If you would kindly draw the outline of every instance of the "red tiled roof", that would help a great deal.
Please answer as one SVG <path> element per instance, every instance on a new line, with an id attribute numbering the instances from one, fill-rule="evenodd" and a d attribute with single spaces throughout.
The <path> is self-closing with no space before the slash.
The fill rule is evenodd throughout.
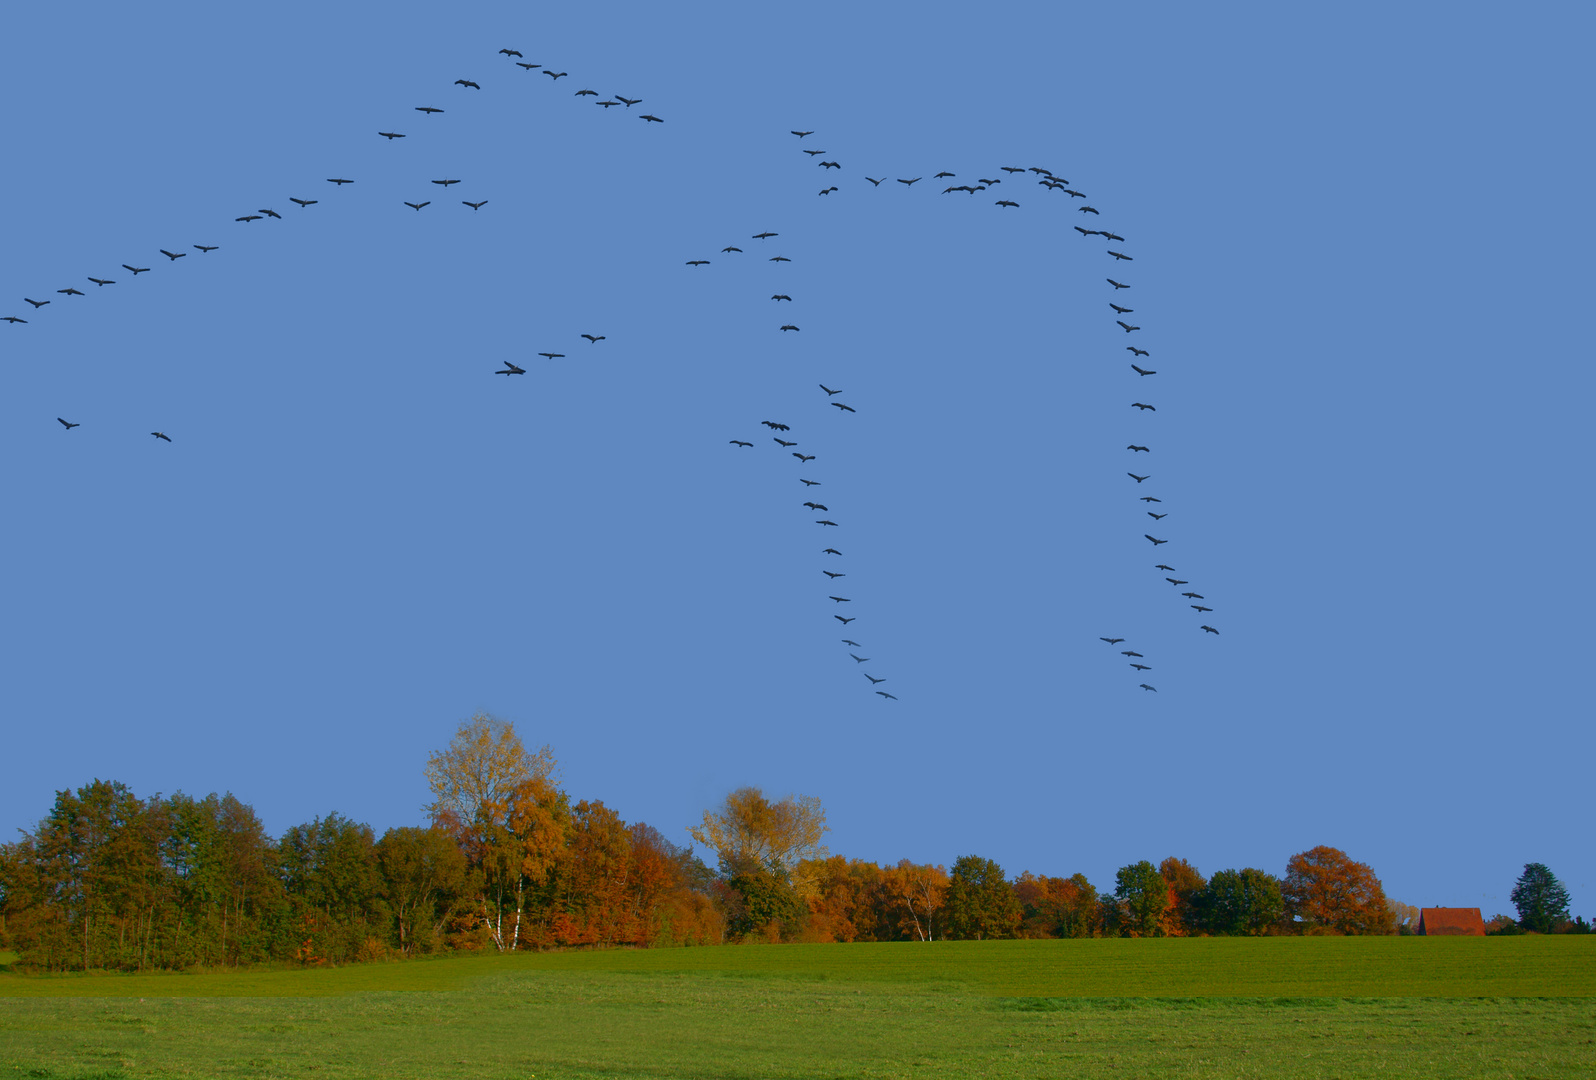
<path id="1" fill-rule="evenodd" d="M 1422 935 L 1485 936 L 1485 929 L 1479 908 L 1436 908 L 1421 908 L 1418 933 Z"/>

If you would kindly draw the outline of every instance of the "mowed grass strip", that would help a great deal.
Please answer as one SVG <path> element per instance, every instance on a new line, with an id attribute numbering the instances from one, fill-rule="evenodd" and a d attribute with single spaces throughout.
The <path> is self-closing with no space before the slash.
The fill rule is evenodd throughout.
<path id="1" fill-rule="evenodd" d="M 988 1078 L 1210 1077 L 1285 1080 L 1332 1077 L 1581 1078 L 1596 1075 L 1596 1022 L 1589 1000 L 1002 998 L 939 983 L 897 984 L 794 977 L 778 974 L 576 972 L 530 967 L 473 980 L 468 989 L 451 993 L 370 992 L 318 997 L 38 998 L 0 1000 L 0 1076 L 153 1080 L 169 1077 L 276 1077 L 517 1080 L 588 1080 L 592 1078 Z"/>
<path id="2" fill-rule="evenodd" d="M 215 997 L 323 996 L 366 992 L 459 990 L 475 979 L 519 972 L 607 973 L 649 975 L 685 974 L 962 986 L 968 993 L 1012 997 L 1269 997 L 1335 998 L 1390 997 L 1596 997 L 1596 936 L 1559 935 L 1492 938 L 1221 938 L 834 944 L 600 951 L 456 957 L 321 970 L 286 969 L 151 975 L 53 976 L 0 975 L 0 997 L 64 996 Z"/>

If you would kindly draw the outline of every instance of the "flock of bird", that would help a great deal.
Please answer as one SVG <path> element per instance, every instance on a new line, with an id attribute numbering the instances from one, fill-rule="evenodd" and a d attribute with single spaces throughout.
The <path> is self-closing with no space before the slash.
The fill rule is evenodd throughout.
<path id="1" fill-rule="evenodd" d="M 941 195 L 989 193 L 1005 182 L 1018 183 L 1031 179 L 1046 192 L 1081 200 L 1075 210 L 1096 224 L 1102 213 L 1087 201 L 1087 197 L 1049 169 L 1038 167 L 1000 166 L 992 176 L 945 186 Z M 817 457 L 797 440 L 788 437 L 793 428 L 782 421 L 762 420 L 773 443 L 805 467 Z M 816 516 L 813 524 L 822 529 L 841 527 L 814 488 L 823 486 L 821 481 L 800 475 L 806 498 L 801 505 Z M 1112 292 L 1108 305 L 1116 317 L 1114 322 L 1128 335 L 1141 331 L 1143 327 L 1125 321 L 1136 309 L 1121 305 L 1116 298 L 1132 285 L 1107 276 Z M 843 557 L 839 549 L 829 546 L 820 550 L 827 564 L 820 569 L 829 587 L 838 591 L 855 591 L 838 584 L 848 573 L 830 560 Z M 607 98 L 587 88 L 574 92 L 577 98 L 593 97 L 605 111 L 619 107 L 628 113 L 643 100 L 617 94 Z M 525 72 L 547 75 L 554 84 L 569 75 L 526 61 L 521 51 L 507 48 L 498 51 Z M 1160 533 L 1167 530 L 1157 523 L 1169 516 L 1159 495 L 1143 494 L 1136 496 Z M 1130 366 L 1138 381 L 1158 374 L 1156 369 L 1141 366 L 1141 362 L 1150 362 L 1150 352 L 1132 343 L 1124 347 L 1133 354 Z M 828 151 L 802 144 L 801 151 L 828 175 L 844 170 L 840 161 L 826 159 Z M 283 221 L 283 215 L 268 206 L 235 217 L 234 221 L 247 226 L 261 220 Z M 1111 244 L 1124 245 L 1125 238 L 1109 230 L 1077 224 L 1074 228 L 1083 238 L 1100 237 Z M 1190 590 L 1179 593 L 1200 616 L 1212 611 L 1203 594 Z M 834 399 L 842 392 L 820 383 L 826 404 L 850 415 L 857 411 L 850 405 Z M 1119 650 L 1138 675 L 1153 669 L 1135 648 Z M 1155 567 L 1176 590 L 1192 582 L 1178 577 L 1174 567 L 1160 561 Z M 859 666 L 872 662 L 872 657 L 861 656 L 852 650 L 865 648 L 849 636 L 841 639 L 849 657 Z M 874 688 L 887 680 L 870 672 L 861 670 L 874 692 L 885 700 L 898 700 L 894 694 Z M 507 359 L 494 374 L 509 376 L 526 375 L 527 369 Z M 34 316 L 58 300 L 25 296 Z M 190 256 L 190 251 L 161 248 L 156 250 L 172 264 Z M 88 295 L 84 291 L 70 285 L 53 291 L 65 300 Z M 302 212 L 321 203 L 320 198 L 288 197 Z M 993 201 L 999 210 L 1020 209 L 1020 200 L 1006 196 Z M 414 106 L 414 110 L 429 119 L 447 111 L 434 105 Z M 481 92 L 482 86 L 473 79 L 455 79 L 454 85 L 462 90 Z M 748 253 L 738 242 L 721 247 L 720 254 L 742 257 Z M 1133 455 L 1153 452 L 1139 437 L 1125 448 Z M 98 289 L 119 284 L 116 278 L 85 276 Z M 355 179 L 339 176 L 324 179 L 337 190 L 356 183 Z M 488 198 L 459 200 L 475 214 L 488 204 Z M 403 200 L 403 205 L 418 213 L 434 201 L 417 197 L 417 201 Z M 461 180 L 447 176 L 429 181 L 446 192 Z M 1130 404 L 1142 416 L 1158 411 L 1153 404 L 1137 400 Z M 1116 263 L 1134 261 L 1133 257 L 1115 248 L 1104 249 Z M 381 129 L 376 134 L 389 142 L 408 137 L 408 133 Z M 913 189 L 923 176 L 893 178 L 905 191 Z M 1140 492 L 1152 475 L 1126 471 Z M 155 267 L 120 264 L 134 279 Z M 750 235 L 750 240 L 763 244 L 780 234 L 768 230 Z M 195 243 L 190 248 L 202 256 L 218 250 L 220 245 Z M 859 617 L 839 611 L 832 616 L 845 628 Z M 771 294 L 772 302 L 794 304 L 794 298 L 782 290 Z M 853 597 L 826 593 L 839 608 L 854 603 Z M 694 270 L 712 264 L 712 259 L 697 257 L 685 261 Z M 0 317 L 12 325 L 26 325 L 30 320 L 14 314 Z M 1156 548 L 1170 541 L 1149 532 L 1143 536 Z M 635 113 L 646 124 L 665 123 L 658 115 Z M 603 334 L 581 333 L 590 346 L 607 339 Z M 955 173 L 943 169 L 933 176 L 938 181 L 959 179 Z M 767 256 L 767 261 L 778 266 L 792 260 L 778 253 Z M 734 447 L 752 449 L 756 444 L 748 439 L 730 439 Z M 1114 647 L 1127 642 L 1122 636 L 1105 636 L 1100 639 Z M 563 352 L 548 350 L 537 354 L 551 361 L 565 357 Z M 800 332 L 800 327 L 789 321 L 779 325 L 779 332 Z M 819 196 L 828 196 L 842 190 L 834 184 L 819 189 Z M 57 417 L 64 430 L 69 432 L 82 424 Z M 162 430 L 149 432 L 155 439 L 169 443 L 173 440 Z M 815 134 L 813 130 L 791 131 L 800 142 Z M 889 178 L 865 176 L 876 190 Z M 1217 636 L 1217 628 L 1202 622 L 1200 631 Z M 1142 681 L 1140 688 L 1157 692 L 1152 684 Z"/>

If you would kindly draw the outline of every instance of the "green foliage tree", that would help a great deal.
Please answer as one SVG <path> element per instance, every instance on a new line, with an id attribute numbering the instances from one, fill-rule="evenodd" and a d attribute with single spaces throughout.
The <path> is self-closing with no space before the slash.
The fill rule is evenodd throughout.
<path id="1" fill-rule="evenodd" d="M 1253 867 L 1240 870 L 1228 869 L 1217 872 L 1209 880 L 1204 890 L 1196 896 L 1194 905 L 1199 929 L 1217 935 L 1260 936 L 1268 933 L 1280 923 L 1285 911 L 1279 878 Z"/>
<path id="2" fill-rule="evenodd" d="M 473 885 L 464 855 L 450 834 L 439 828 L 404 827 L 389 829 L 377 843 L 374 852 L 385 898 L 394 916 L 398 948 L 407 955 L 436 950 L 445 921 L 464 903 Z"/>
<path id="3" fill-rule="evenodd" d="M 1547 866 L 1540 863 L 1530 863 L 1525 866 L 1509 897 L 1519 913 L 1518 924 L 1526 930 L 1541 933 L 1551 933 L 1567 922 L 1570 899 L 1567 890 Z"/>
<path id="4" fill-rule="evenodd" d="M 950 873 L 943 908 L 947 936 L 966 939 L 1011 938 L 1017 935 L 1023 916 L 1021 905 L 999 864 L 992 860 L 968 854 L 956 860 Z"/>
<path id="5" fill-rule="evenodd" d="M 1125 931 L 1134 936 L 1159 936 L 1163 930 L 1161 920 L 1170 903 L 1169 887 L 1159 869 L 1148 860 L 1122 867 L 1116 874 L 1115 897 L 1125 908 L 1126 922 Z"/>

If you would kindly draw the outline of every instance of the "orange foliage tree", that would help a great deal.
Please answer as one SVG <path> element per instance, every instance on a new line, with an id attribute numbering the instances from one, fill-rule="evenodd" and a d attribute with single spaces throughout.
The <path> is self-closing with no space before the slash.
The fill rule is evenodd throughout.
<path id="1" fill-rule="evenodd" d="M 1281 886 L 1288 915 L 1299 921 L 1305 931 L 1352 935 L 1396 933 L 1395 921 L 1380 882 L 1368 865 L 1353 860 L 1340 850 L 1322 845 L 1292 856 L 1287 865 L 1287 874 Z"/>

